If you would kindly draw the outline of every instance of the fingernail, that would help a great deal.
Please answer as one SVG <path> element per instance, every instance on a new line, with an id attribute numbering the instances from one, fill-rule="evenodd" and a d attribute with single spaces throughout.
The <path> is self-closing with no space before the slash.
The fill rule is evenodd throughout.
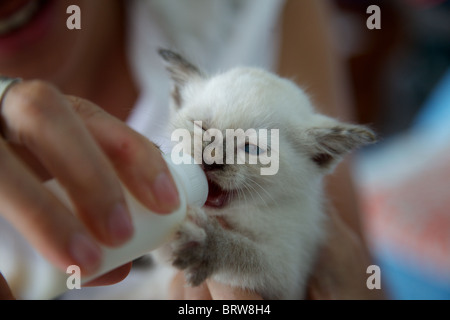
<path id="1" fill-rule="evenodd" d="M 78 233 L 73 235 L 69 245 L 70 245 L 70 256 L 74 259 L 76 263 L 82 270 L 88 274 L 93 272 L 99 267 L 101 259 L 102 253 L 100 248 L 91 238 L 86 235 Z"/>
<path id="2" fill-rule="evenodd" d="M 161 172 L 156 178 L 153 183 L 152 190 L 160 209 L 158 212 L 163 213 L 169 213 L 173 211 L 179 207 L 180 201 L 178 191 L 174 183 L 167 173 Z"/>
<path id="3" fill-rule="evenodd" d="M 119 203 L 114 208 L 112 212 L 110 213 L 108 221 L 108 228 L 109 234 L 111 238 L 112 245 L 118 245 L 122 244 L 128 240 L 132 236 L 134 232 L 134 228 L 132 223 L 131 218 L 128 212 L 123 204 Z"/>

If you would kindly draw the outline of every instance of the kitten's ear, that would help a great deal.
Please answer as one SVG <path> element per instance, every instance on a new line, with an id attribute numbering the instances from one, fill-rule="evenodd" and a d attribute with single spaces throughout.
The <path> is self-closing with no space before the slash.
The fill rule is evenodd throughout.
<path id="1" fill-rule="evenodd" d="M 166 69 L 168 70 L 172 80 L 173 80 L 174 86 L 172 94 L 173 99 L 178 108 L 180 108 L 182 104 L 181 90 L 188 82 L 197 79 L 205 78 L 200 70 L 195 66 L 188 61 L 179 54 L 167 49 L 162 49 L 162 48 L 158 50 L 159 55 L 163 58 L 166 63 Z"/>
<path id="2" fill-rule="evenodd" d="M 305 133 L 306 137 L 306 145 L 312 159 L 320 168 L 331 170 L 341 159 L 345 155 L 351 151 L 359 147 L 376 142 L 376 136 L 374 132 L 365 126 L 340 123 L 340 122 L 332 120 L 327 126 L 307 129 Z"/>

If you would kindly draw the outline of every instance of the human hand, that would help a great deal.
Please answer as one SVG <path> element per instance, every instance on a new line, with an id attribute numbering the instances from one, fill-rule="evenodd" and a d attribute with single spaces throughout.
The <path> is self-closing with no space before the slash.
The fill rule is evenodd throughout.
<path id="1" fill-rule="evenodd" d="M 52 86 L 41 81 L 24 81 L 11 87 L 4 97 L 0 110 L 3 136 L 0 140 L 0 213 L 39 251 L 53 264 L 65 271 L 68 265 L 78 265 L 85 276 L 91 274 L 99 267 L 102 255 L 99 244 L 112 247 L 119 246 L 128 240 L 133 234 L 133 227 L 119 181 L 123 182 L 136 198 L 153 211 L 161 213 L 170 212 L 179 205 L 178 195 L 167 167 L 158 150 L 152 143 L 95 105 L 80 98 L 65 96 Z M 48 177 L 56 177 L 69 194 L 76 210 L 75 216 L 41 184 Z M 129 265 L 119 269 L 116 275 L 102 277 L 99 283 L 111 283 L 122 277 Z"/>
<path id="2" fill-rule="evenodd" d="M 130 272 L 132 263 L 131 262 L 117 268 L 116 269 L 101 276 L 87 283 L 83 284 L 84 287 L 110 285 L 119 282 L 125 278 Z M 0 271 L 0 300 L 11 300 L 15 299 L 12 292 L 3 276 Z"/>
<path id="3" fill-rule="evenodd" d="M 309 299 L 320 300 L 327 299 L 325 300 L 333 299 L 344 300 L 351 299 L 356 300 L 381 299 L 385 298 L 383 290 L 375 289 L 371 290 L 367 288 L 366 282 L 369 275 L 366 273 L 367 267 L 371 265 L 371 259 L 367 248 L 363 240 L 350 228 L 349 228 L 335 210 L 330 210 L 329 217 L 329 227 L 330 233 L 322 250 L 313 272 L 313 274 L 310 278 L 307 295 Z"/>
<path id="4" fill-rule="evenodd" d="M 181 300 L 262 300 L 261 296 L 254 292 L 234 287 L 217 282 L 210 279 L 207 280 L 197 287 L 188 286 L 186 281 L 183 272 L 179 271 L 172 281 L 169 293 L 170 299 Z"/>

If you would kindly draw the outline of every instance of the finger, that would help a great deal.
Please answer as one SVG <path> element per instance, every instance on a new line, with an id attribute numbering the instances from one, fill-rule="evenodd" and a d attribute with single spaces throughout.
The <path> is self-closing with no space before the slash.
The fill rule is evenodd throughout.
<path id="1" fill-rule="evenodd" d="M 107 113 L 95 105 L 82 99 L 74 97 L 68 97 L 71 102 L 73 107 L 85 122 L 86 126 L 97 142 L 112 162 L 121 179 L 135 196 L 145 205 L 153 211 L 161 213 L 166 213 L 171 212 L 179 207 L 179 198 L 177 190 L 166 164 L 161 156 L 161 152 L 146 138 L 133 130 L 117 119 Z"/>
<path id="2" fill-rule="evenodd" d="M 186 285 L 183 273 L 181 272 L 177 272 L 172 280 L 170 284 L 168 295 L 170 300 L 184 300 L 185 298 L 185 287 Z"/>
<path id="3" fill-rule="evenodd" d="M 211 300 L 212 298 L 207 287 L 206 283 L 202 283 L 200 286 L 194 287 L 191 286 L 186 283 L 185 277 L 183 271 L 178 271 L 171 283 L 169 290 L 169 298 L 173 300 Z"/>
<path id="4" fill-rule="evenodd" d="M 85 287 L 96 286 L 100 286 L 111 285 L 119 282 L 126 278 L 131 270 L 132 264 L 131 262 L 130 262 L 107 273 L 83 285 Z"/>
<path id="5" fill-rule="evenodd" d="M 50 173 L 55 176 L 68 193 L 80 218 L 90 231 L 102 242 L 107 245 L 116 246 L 121 244 L 130 238 L 133 232 L 133 228 L 118 178 L 111 164 L 90 134 L 79 117 L 74 111 L 65 96 L 48 84 L 38 81 L 18 83 L 10 89 L 3 102 L 2 114 L 5 126 L 4 131 L 8 139 L 13 142 L 27 147 L 39 160 Z"/>
<path id="6" fill-rule="evenodd" d="M 11 143 L 7 143 L 9 148 L 33 173 L 37 177 L 38 177 L 40 181 L 44 181 L 51 180 L 52 176 L 42 165 L 30 151 L 24 147 L 16 144 Z"/>
<path id="7" fill-rule="evenodd" d="M 168 295 L 169 295 L 169 299 L 174 300 L 183 300 L 185 296 L 184 292 L 184 288 L 185 284 L 184 277 L 182 272 L 177 272 L 172 280 L 170 284 Z"/>
<path id="8" fill-rule="evenodd" d="M 86 275 L 97 269 L 100 263 L 101 253 L 99 248 L 80 223 L 50 192 L 46 190 L 40 182 L 8 149 L 5 143 L 0 138 L 0 192 L 1 214 L 31 243 L 51 262 L 64 271 L 70 265 L 78 265 Z"/>
<path id="9" fill-rule="evenodd" d="M 0 271 L 0 300 L 13 300 L 15 299 L 8 285 Z"/>
<path id="10" fill-rule="evenodd" d="M 198 286 L 194 287 L 193 286 L 185 285 L 184 290 L 184 299 L 187 300 L 211 300 L 213 299 L 209 291 L 209 289 L 206 283 L 204 282 Z"/>
<path id="11" fill-rule="evenodd" d="M 252 291 L 245 289 L 234 287 L 227 285 L 211 280 L 207 280 L 206 282 L 213 300 L 262 300 L 262 297 L 256 293 Z"/>

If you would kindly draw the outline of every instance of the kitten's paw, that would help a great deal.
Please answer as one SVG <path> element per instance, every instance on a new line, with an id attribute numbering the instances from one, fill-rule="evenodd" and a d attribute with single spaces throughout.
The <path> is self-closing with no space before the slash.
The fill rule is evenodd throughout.
<path id="1" fill-rule="evenodd" d="M 196 210 L 189 209 L 187 220 L 182 225 L 177 233 L 175 240 L 171 244 L 173 255 L 173 265 L 181 270 L 198 264 L 203 260 L 204 252 L 206 245 L 206 231 L 199 224 L 198 218 L 196 214 L 193 214 Z"/>
<path id="2" fill-rule="evenodd" d="M 184 269 L 193 264 L 199 261 L 203 255 L 202 251 L 206 241 L 206 232 L 191 221 L 187 220 L 180 228 L 180 229 L 177 233 L 175 240 L 171 244 L 174 260 L 173 265 L 181 269 Z"/>
<path id="3" fill-rule="evenodd" d="M 210 268 L 210 254 L 208 254 L 208 245 L 211 239 L 209 230 L 211 222 L 203 212 L 198 212 L 202 210 L 190 210 L 188 213 L 188 218 L 183 224 L 177 234 L 176 238 L 172 243 L 173 260 L 172 264 L 177 268 L 185 271 L 186 278 L 188 283 L 194 286 L 201 284 L 212 272 L 212 268 Z"/>
<path id="4" fill-rule="evenodd" d="M 189 268 L 184 271 L 185 275 L 185 278 L 187 283 L 192 286 L 198 286 L 204 282 L 207 278 L 211 276 L 212 272 L 211 273 L 211 268 L 208 267 L 207 264 L 202 264 L 195 267 Z"/>

